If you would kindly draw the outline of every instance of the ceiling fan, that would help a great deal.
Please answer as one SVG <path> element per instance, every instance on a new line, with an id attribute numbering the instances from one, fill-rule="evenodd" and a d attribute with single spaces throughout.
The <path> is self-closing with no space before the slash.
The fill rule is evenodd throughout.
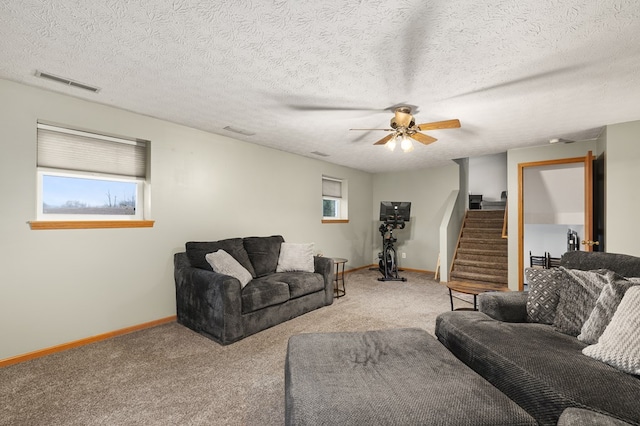
<path id="1" fill-rule="evenodd" d="M 447 120 L 443 121 L 420 124 L 416 125 L 414 117 L 411 114 L 411 107 L 407 106 L 398 106 L 394 112 L 394 116 L 390 121 L 391 129 L 349 129 L 352 130 L 379 130 L 393 132 L 373 144 L 376 145 L 385 145 L 392 151 L 396 148 L 396 139 L 401 143 L 401 147 L 405 153 L 413 150 L 413 144 L 411 139 L 415 140 L 426 145 L 435 142 L 437 139 L 422 133 L 419 131 L 440 129 L 459 128 L 460 124 L 458 119 Z"/>

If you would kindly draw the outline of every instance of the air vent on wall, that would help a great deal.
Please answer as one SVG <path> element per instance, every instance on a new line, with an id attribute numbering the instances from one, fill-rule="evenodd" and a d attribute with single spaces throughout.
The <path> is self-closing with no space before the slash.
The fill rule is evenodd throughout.
<path id="1" fill-rule="evenodd" d="M 40 71 L 36 71 L 35 75 L 38 77 L 61 83 L 69 86 L 76 87 L 81 89 L 90 91 L 94 93 L 98 93 L 101 89 L 93 86 L 69 79 Z"/>

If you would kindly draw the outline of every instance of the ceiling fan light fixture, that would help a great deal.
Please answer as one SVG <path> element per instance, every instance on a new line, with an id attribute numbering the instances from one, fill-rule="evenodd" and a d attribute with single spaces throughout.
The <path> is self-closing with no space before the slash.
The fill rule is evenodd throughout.
<path id="1" fill-rule="evenodd" d="M 408 138 L 406 134 L 403 134 L 402 137 L 401 146 L 402 150 L 406 153 L 411 152 L 414 148 L 412 141 Z"/>
<path id="2" fill-rule="evenodd" d="M 396 138 L 391 138 L 385 145 L 389 150 L 393 152 L 395 150 L 396 146 Z"/>

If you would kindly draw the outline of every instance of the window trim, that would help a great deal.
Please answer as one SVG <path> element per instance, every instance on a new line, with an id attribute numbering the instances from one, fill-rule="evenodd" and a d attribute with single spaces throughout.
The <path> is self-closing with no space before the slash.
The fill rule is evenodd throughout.
<path id="1" fill-rule="evenodd" d="M 349 219 L 325 219 L 323 218 L 321 222 L 321 223 L 325 224 L 338 223 L 349 223 Z"/>
<path id="2" fill-rule="evenodd" d="M 150 228 L 154 226 L 155 222 L 154 220 L 134 220 L 102 221 L 97 220 L 83 221 L 43 221 L 37 220 L 28 222 L 31 230 L 45 230 L 68 229 L 104 229 L 127 228 Z"/>

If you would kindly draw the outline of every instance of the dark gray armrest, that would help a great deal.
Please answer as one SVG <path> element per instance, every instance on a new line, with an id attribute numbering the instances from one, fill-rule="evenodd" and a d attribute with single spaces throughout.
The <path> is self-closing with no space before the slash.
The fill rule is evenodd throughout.
<path id="1" fill-rule="evenodd" d="M 324 282 L 325 286 L 325 302 L 327 306 L 333 303 L 334 291 L 334 264 L 332 259 L 324 257 L 314 256 L 314 272 L 323 275 Z"/>
<path id="2" fill-rule="evenodd" d="M 484 313 L 494 319 L 505 322 L 526 322 L 527 318 L 526 304 L 528 292 L 486 292 L 478 295 L 478 307 L 479 311 Z"/>
<path id="3" fill-rule="evenodd" d="M 176 285 L 176 297 L 178 321 L 197 331 L 201 331 L 223 344 L 230 343 L 244 336 L 241 317 L 241 283 L 235 278 L 202 269 L 191 267 L 185 253 L 177 253 L 174 257 L 174 274 Z"/>
<path id="4" fill-rule="evenodd" d="M 588 425 L 611 426 L 625 426 L 630 425 L 630 423 L 602 414 L 585 409 L 572 407 L 564 410 L 559 419 L 557 425 L 560 426 L 579 426 Z"/>

